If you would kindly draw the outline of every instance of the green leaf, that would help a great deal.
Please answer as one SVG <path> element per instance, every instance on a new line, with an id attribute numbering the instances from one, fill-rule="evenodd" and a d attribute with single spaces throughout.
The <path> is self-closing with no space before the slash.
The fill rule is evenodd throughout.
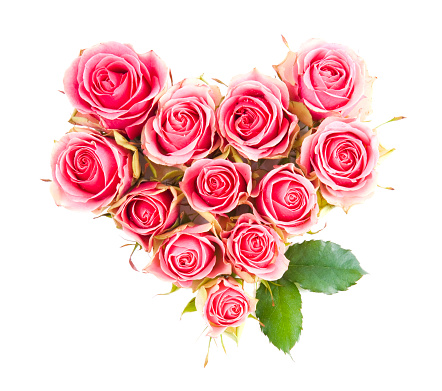
<path id="1" fill-rule="evenodd" d="M 366 273 L 361 267 L 355 256 L 349 250 L 345 250 L 335 243 L 317 240 L 313 240 L 291 245 L 286 252 L 285 255 L 290 261 L 289 267 L 283 278 L 298 284 L 303 288 L 315 292 L 319 292 L 330 294 L 346 290 L 353 285 Z"/>
<path id="2" fill-rule="evenodd" d="M 192 298 L 186 306 L 183 311 L 181 315 L 181 317 L 186 313 L 190 312 L 194 312 L 197 311 L 195 303 L 195 298 Z"/>
<path id="3" fill-rule="evenodd" d="M 255 296 L 259 300 L 257 304 L 256 314 L 261 323 L 261 330 L 269 339 L 272 344 L 285 353 L 289 353 L 292 348 L 299 338 L 302 329 L 301 298 L 299 291 L 295 284 L 283 278 L 274 282 L 277 283 L 271 286 L 271 294 L 264 284 L 260 284 Z"/>

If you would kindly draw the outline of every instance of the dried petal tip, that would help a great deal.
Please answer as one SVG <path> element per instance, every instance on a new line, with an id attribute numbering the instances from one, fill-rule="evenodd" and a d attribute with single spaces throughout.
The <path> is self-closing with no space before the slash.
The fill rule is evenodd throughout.
<path id="1" fill-rule="evenodd" d="M 385 187 L 378 184 L 377 186 L 384 189 L 389 190 L 396 190 L 392 187 Z"/>
<path id="2" fill-rule="evenodd" d="M 173 84 L 173 79 L 171 69 L 169 69 L 169 76 L 172 86 Z"/>
<path id="3" fill-rule="evenodd" d="M 214 79 L 214 81 L 227 87 L 229 86 L 220 80 L 216 78 L 212 78 L 213 81 Z"/>
<path id="4" fill-rule="evenodd" d="M 282 39 L 286 47 L 290 50 L 290 48 L 287 41 L 285 37 L 281 34 Z"/>

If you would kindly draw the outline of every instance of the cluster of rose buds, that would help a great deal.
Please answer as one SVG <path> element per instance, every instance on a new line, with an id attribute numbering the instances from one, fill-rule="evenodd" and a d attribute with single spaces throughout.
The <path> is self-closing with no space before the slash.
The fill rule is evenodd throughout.
<path id="1" fill-rule="evenodd" d="M 217 85 L 210 85 L 202 78 L 187 78 L 173 85 L 169 84 L 169 69 L 153 51 L 137 54 L 130 45 L 108 42 L 83 50 L 65 73 L 64 91 L 75 110 L 70 120 L 75 126 L 55 144 L 51 159 L 52 175 L 51 191 L 57 205 L 76 210 L 84 210 L 107 214 L 141 248 L 150 253 L 149 262 L 142 271 L 174 284 L 176 288 L 188 288 L 196 292 L 194 303 L 208 325 L 208 336 L 215 337 L 227 332 L 235 336 L 247 317 L 255 311 L 257 300 L 244 291 L 244 282 L 277 281 L 287 270 L 290 261 L 284 255 L 288 238 L 309 232 L 318 221 L 324 208 L 338 206 L 345 210 L 371 196 L 376 188 L 376 167 L 379 157 L 379 144 L 375 132 L 362 122 L 370 112 L 373 77 L 369 76 L 364 61 L 347 47 L 311 39 L 296 52 L 290 51 L 283 63 L 273 66 L 280 78 L 264 75 L 255 69 L 232 79 L 224 96 Z"/>

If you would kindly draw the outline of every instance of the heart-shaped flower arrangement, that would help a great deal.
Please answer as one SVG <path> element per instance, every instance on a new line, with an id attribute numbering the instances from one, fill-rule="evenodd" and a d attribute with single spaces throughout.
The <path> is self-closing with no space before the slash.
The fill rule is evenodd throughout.
<path id="1" fill-rule="evenodd" d="M 376 168 L 380 158 L 390 153 L 380 145 L 375 131 L 362 122 L 370 112 L 372 83 L 363 60 L 347 47 L 314 39 L 304 44 L 297 53 L 289 51 L 285 60 L 274 68 L 280 78 L 264 75 L 257 70 L 232 78 L 223 97 L 218 85 L 211 85 L 202 78 L 188 78 L 174 84 L 168 67 L 153 51 L 137 54 L 130 45 L 110 42 L 82 50 L 65 73 L 63 90 L 75 109 L 70 121 L 75 126 L 56 143 L 51 158 L 52 176 L 51 191 L 57 205 L 107 216 L 134 241 L 133 253 L 138 248 L 150 253 L 142 270 L 172 284 L 172 292 L 182 288 L 190 289 L 196 294 L 182 312 L 199 311 L 207 325 L 207 335 L 213 339 L 227 335 L 238 341 L 246 318 L 258 319 L 262 331 L 276 347 L 288 354 L 300 336 L 302 324 L 300 288 L 330 294 L 350 288 L 365 273 L 352 253 L 331 242 L 312 240 L 290 245 L 290 238 L 309 233 L 325 213 L 337 205 L 347 211 L 372 195 L 376 187 Z M 254 293 L 246 293 L 248 283 Z"/>

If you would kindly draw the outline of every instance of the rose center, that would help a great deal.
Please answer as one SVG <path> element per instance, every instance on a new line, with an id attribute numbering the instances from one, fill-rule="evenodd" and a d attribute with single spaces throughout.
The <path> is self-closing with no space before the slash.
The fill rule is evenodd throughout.
<path id="1" fill-rule="evenodd" d="M 349 151 L 338 152 L 338 157 L 342 164 L 343 163 L 350 163 L 351 158 L 349 153 L 347 152 Z"/>
<path id="2" fill-rule="evenodd" d="M 194 255 L 189 253 L 185 253 L 178 257 L 178 266 L 182 267 L 186 267 L 191 266 L 195 263 L 195 257 L 193 256 Z"/>
<path id="3" fill-rule="evenodd" d="M 236 314 L 236 316 L 241 313 L 241 306 L 239 304 L 235 304 L 231 306 L 229 310 L 230 313 L 235 316 Z"/>
<path id="4" fill-rule="evenodd" d="M 301 205 L 303 201 L 303 197 L 302 192 L 297 188 L 293 188 L 293 187 L 289 189 L 284 197 L 284 200 L 287 206 L 291 207 L 292 209 L 296 209 Z"/>
<path id="5" fill-rule="evenodd" d="M 174 140 L 171 136 L 175 134 L 179 134 L 181 138 L 182 137 L 190 133 L 195 126 L 200 120 L 200 114 L 197 108 L 185 102 L 186 103 L 178 103 L 166 111 L 166 115 L 163 117 L 162 124 L 162 128 L 165 133 L 165 135 L 172 144 Z M 182 140 L 186 143 L 183 145 L 188 145 L 189 140 Z"/>
<path id="6" fill-rule="evenodd" d="M 265 102 L 260 101 L 253 97 L 243 97 L 238 103 L 234 113 L 235 128 L 239 136 L 245 140 L 249 140 L 258 135 L 267 124 L 269 115 Z"/>
<path id="7" fill-rule="evenodd" d="M 102 93 L 110 93 L 114 92 L 117 87 L 121 85 L 124 80 L 126 76 L 127 71 L 119 70 L 112 70 L 104 68 L 100 68 L 95 71 L 95 84 L 96 90 Z"/>
<path id="8" fill-rule="evenodd" d="M 322 75 L 325 76 L 330 77 L 338 75 L 338 73 L 335 68 L 328 66 L 324 66 L 326 67 L 322 67 L 321 70 Z"/>
<path id="9" fill-rule="evenodd" d="M 242 128 L 250 128 L 253 123 L 254 123 L 256 118 L 256 114 L 246 108 L 241 108 L 236 114 L 236 119 L 240 118 L 240 122 L 242 126 Z"/>
<path id="10" fill-rule="evenodd" d="M 145 228 L 145 227 L 152 228 L 157 226 L 162 223 L 162 219 L 158 210 L 158 208 L 153 205 L 151 200 L 147 199 L 133 199 L 126 209 L 129 220 L 134 224 L 140 227 Z"/>
<path id="11" fill-rule="evenodd" d="M 264 244 L 262 238 L 262 237 L 257 234 L 254 234 L 250 240 L 250 245 L 251 249 L 255 251 L 259 251 L 262 250 Z"/>
<path id="12" fill-rule="evenodd" d="M 273 240 L 266 230 L 261 227 L 253 227 L 245 234 L 240 237 L 238 249 L 238 254 L 241 260 L 253 266 L 264 267 L 270 262 L 272 258 L 271 254 L 274 247 Z"/>
<path id="13" fill-rule="evenodd" d="M 95 176 L 97 172 L 97 165 L 96 163 L 97 157 L 93 150 L 89 148 L 82 148 L 76 152 L 73 162 L 73 166 L 72 168 L 76 178 L 79 181 L 87 181 L 92 180 Z"/>
<path id="14" fill-rule="evenodd" d="M 214 174 L 211 170 L 203 170 L 201 173 L 201 186 L 199 186 L 201 190 L 201 194 L 210 197 L 225 197 L 231 194 L 232 190 L 232 183 L 234 183 L 234 179 L 230 172 L 221 169 L 216 171 Z M 209 199 L 204 200 L 209 203 L 212 201 L 208 198 Z M 215 201 L 220 201 L 218 200 L 212 200 Z"/>
<path id="15" fill-rule="evenodd" d="M 198 255 L 193 249 L 189 249 L 179 254 L 171 255 L 168 261 L 173 269 L 175 269 L 175 272 L 184 276 L 192 274 L 196 272 L 201 266 Z"/>

